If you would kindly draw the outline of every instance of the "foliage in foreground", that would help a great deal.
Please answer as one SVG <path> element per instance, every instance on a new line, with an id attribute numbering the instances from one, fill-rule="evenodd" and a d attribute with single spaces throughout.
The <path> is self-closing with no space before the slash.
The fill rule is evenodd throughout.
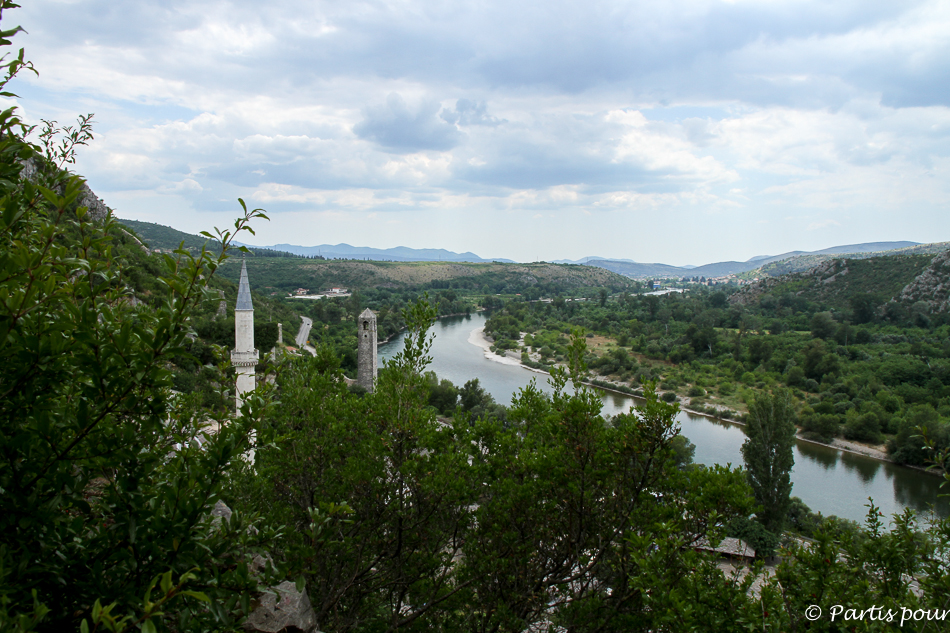
<path id="1" fill-rule="evenodd" d="M 428 403 L 430 380 L 424 375 L 434 311 L 421 303 L 405 316 L 410 327 L 405 350 L 381 373 L 376 391 L 362 396 L 347 391 L 334 356 L 325 348 L 313 359 L 298 359 L 278 380 L 280 402 L 263 437 L 268 446 L 257 453 L 258 477 L 247 480 L 234 505 L 271 515 L 289 527 L 284 547 L 293 572 L 307 578 L 321 627 L 333 630 L 418 630 L 519 631 L 532 622 L 555 621 L 572 630 L 612 630 L 652 626 L 656 592 L 680 586 L 702 559 L 688 550 L 704 536 L 714 536 L 730 518 L 748 515 L 753 505 L 742 473 L 721 468 L 680 470 L 674 446 L 676 406 L 659 401 L 652 391 L 638 411 L 606 421 L 600 414 L 600 399 L 588 391 L 566 392 L 567 372 L 555 372 L 550 396 L 532 385 L 516 396 L 504 419 L 475 419 L 460 408 L 450 423 L 438 421 Z M 577 362 L 583 356 L 583 338 L 575 338 Z"/>
<path id="2" fill-rule="evenodd" d="M 605 420 L 590 393 L 566 391 L 566 375 L 555 373 L 553 396 L 531 386 L 519 395 L 505 416 L 478 416 L 476 403 L 446 424 L 437 422 L 429 403 L 427 328 L 434 315 L 430 307 L 416 304 L 404 317 L 410 328 L 406 349 L 381 376 L 376 394 L 360 396 L 345 389 L 335 356 L 326 350 L 285 370 L 278 381 L 282 403 L 265 415 L 262 398 L 248 397 L 242 418 L 210 436 L 203 423 L 225 421 L 189 398 L 172 398 L 170 362 L 186 354 L 188 328 L 221 256 L 169 257 L 162 291 L 149 306 L 138 306 L 130 290 L 135 274 L 113 248 L 122 241 L 109 220 L 94 225 L 76 203 L 81 181 L 50 167 L 68 163 L 72 148 L 85 140 L 82 126 L 42 152 L 20 140 L 24 131 L 12 109 L 0 115 L 0 351 L 5 369 L 0 384 L 0 630 L 130 630 L 221 631 L 235 629 L 251 606 L 250 593 L 269 577 L 252 578 L 246 561 L 265 544 L 277 560 L 305 579 L 323 627 L 334 630 L 521 631 L 550 624 L 574 631 L 893 630 L 894 623 L 829 621 L 833 608 L 921 610 L 946 609 L 950 588 L 950 522 L 922 525 L 908 514 L 886 533 L 873 506 L 864 532 L 819 526 L 814 543 L 791 543 L 774 579 L 751 592 L 757 569 L 743 578 L 722 574 L 713 560 L 692 548 L 704 534 L 714 539 L 730 519 L 747 518 L 754 505 L 742 471 L 681 468 L 673 419 L 676 409 L 649 393 L 645 404 L 631 415 Z M 215 527 L 207 512 L 226 489 L 237 505 L 265 514 L 255 533 L 239 514 Z M 261 420 L 258 476 L 242 466 L 250 432 Z M 583 369 L 583 347 L 575 336 L 563 350 L 575 378 Z M 27 159 L 41 166 L 36 183 L 20 179 Z M 945 622 L 916 621 L 916 630 L 944 630 Z M 824 619 L 808 620 L 811 605 L 823 607 Z M 284 535 L 268 527 L 283 523 L 293 528 Z M 250 211 L 237 224 L 239 230 L 257 214 Z M 24 61 L 7 64 L 8 78 Z M 0 12 L 16 5 L 0 0 Z"/>
<path id="3" fill-rule="evenodd" d="M 223 630 L 233 626 L 247 609 L 257 582 L 249 573 L 247 560 L 274 532 L 265 528 L 250 536 L 247 520 L 237 517 L 216 527 L 209 516 L 232 462 L 248 448 L 248 435 L 259 414 L 261 399 L 251 398 L 242 418 L 209 435 L 205 426 L 226 421 L 196 407 L 194 398 L 172 396 L 171 359 L 187 353 L 190 315 L 205 298 L 205 281 L 223 261 L 224 253 L 168 256 L 161 299 L 142 307 L 129 289 L 129 269 L 112 248 L 120 238 L 111 218 L 91 223 L 86 208 L 77 204 L 83 182 L 60 168 L 72 162 L 74 148 L 92 138 L 87 124 L 63 131 L 50 122 L 41 137 L 43 148 L 28 144 L 14 108 L 0 114 L 0 355 L 4 366 L 0 389 L 0 630 L 141 630 Z M 253 210 L 236 222 L 236 231 L 218 235 L 224 246 L 261 212 Z M 21 178 L 25 164 L 35 169 L 34 179 Z"/>

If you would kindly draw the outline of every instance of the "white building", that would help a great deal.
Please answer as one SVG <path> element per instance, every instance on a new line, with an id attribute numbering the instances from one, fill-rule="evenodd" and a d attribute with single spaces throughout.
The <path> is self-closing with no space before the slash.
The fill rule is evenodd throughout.
<path id="1" fill-rule="evenodd" d="M 235 310 L 235 347 L 231 354 L 231 361 L 237 373 L 235 394 L 236 412 L 239 416 L 244 394 L 256 387 L 255 367 L 259 360 L 259 352 L 254 346 L 254 322 L 253 307 L 245 261 L 243 261 Z"/>

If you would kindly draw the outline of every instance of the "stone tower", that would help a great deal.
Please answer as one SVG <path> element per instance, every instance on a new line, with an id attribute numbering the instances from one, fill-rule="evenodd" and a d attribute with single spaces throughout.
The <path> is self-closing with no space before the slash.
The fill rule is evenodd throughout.
<path id="1" fill-rule="evenodd" d="M 237 374 L 235 395 L 236 411 L 240 415 L 240 408 L 243 402 L 243 395 L 256 387 L 255 367 L 259 359 L 259 352 L 254 347 L 254 322 L 253 307 L 245 261 L 243 261 L 235 310 L 235 348 L 231 353 L 231 360 Z"/>
<path id="2" fill-rule="evenodd" d="M 360 315 L 358 319 L 358 361 L 357 384 L 371 393 L 373 392 L 377 375 L 377 323 L 376 316 L 368 307 Z"/>

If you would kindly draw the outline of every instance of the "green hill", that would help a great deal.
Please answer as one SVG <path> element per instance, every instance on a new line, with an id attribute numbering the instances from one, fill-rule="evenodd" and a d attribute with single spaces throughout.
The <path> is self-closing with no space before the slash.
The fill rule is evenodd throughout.
<path id="1" fill-rule="evenodd" d="M 313 292 L 332 287 L 365 290 L 375 288 L 396 290 L 417 289 L 461 289 L 483 294 L 519 294 L 533 290 L 547 296 L 564 293 L 573 294 L 588 288 L 606 287 L 614 291 L 632 288 L 635 282 L 613 272 L 589 266 L 540 263 L 525 264 L 505 263 L 387 262 L 340 260 L 319 260 L 259 257 L 248 271 L 263 292 L 284 293 L 303 286 Z M 226 264 L 222 272 L 225 277 L 237 281 L 240 264 L 235 260 Z"/>
<path id="2" fill-rule="evenodd" d="M 775 300 L 792 295 L 798 300 L 819 304 L 827 309 L 850 310 L 856 303 L 869 298 L 875 307 L 880 307 L 891 300 L 900 296 L 903 289 L 914 281 L 931 263 L 933 256 L 926 254 L 905 254 L 855 259 L 830 259 L 806 270 L 776 277 L 766 277 L 753 284 L 744 287 L 729 298 L 732 304 L 750 305 L 770 296 Z"/>
<path id="3" fill-rule="evenodd" d="M 170 227 L 154 223 L 115 218 L 119 223 L 133 230 L 146 246 L 154 252 L 171 252 L 182 246 L 192 254 L 199 253 L 203 245 L 211 249 L 221 248 L 216 240 L 209 240 L 202 236 L 189 234 Z M 289 257 L 294 258 L 303 257 L 292 253 L 270 249 L 256 247 L 247 255 L 253 257 Z"/>
<path id="4" fill-rule="evenodd" d="M 757 269 L 741 274 L 740 277 L 747 278 L 760 277 L 764 275 L 775 277 L 787 274 L 806 271 L 829 261 L 845 259 L 850 260 L 858 260 L 885 257 L 913 255 L 923 255 L 932 256 L 945 251 L 950 247 L 950 242 L 942 242 L 938 243 L 920 244 L 907 247 L 883 251 L 832 254 L 824 253 L 806 254 L 768 263 Z"/>

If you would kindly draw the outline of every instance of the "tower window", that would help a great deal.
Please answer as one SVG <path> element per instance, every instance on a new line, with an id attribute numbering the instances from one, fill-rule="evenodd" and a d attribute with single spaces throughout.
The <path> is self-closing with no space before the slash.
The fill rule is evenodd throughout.
<path id="1" fill-rule="evenodd" d="M 363 324 L 363 328 L 364 330 L 368 330 L 368 321 L 364 321 Z"/>

